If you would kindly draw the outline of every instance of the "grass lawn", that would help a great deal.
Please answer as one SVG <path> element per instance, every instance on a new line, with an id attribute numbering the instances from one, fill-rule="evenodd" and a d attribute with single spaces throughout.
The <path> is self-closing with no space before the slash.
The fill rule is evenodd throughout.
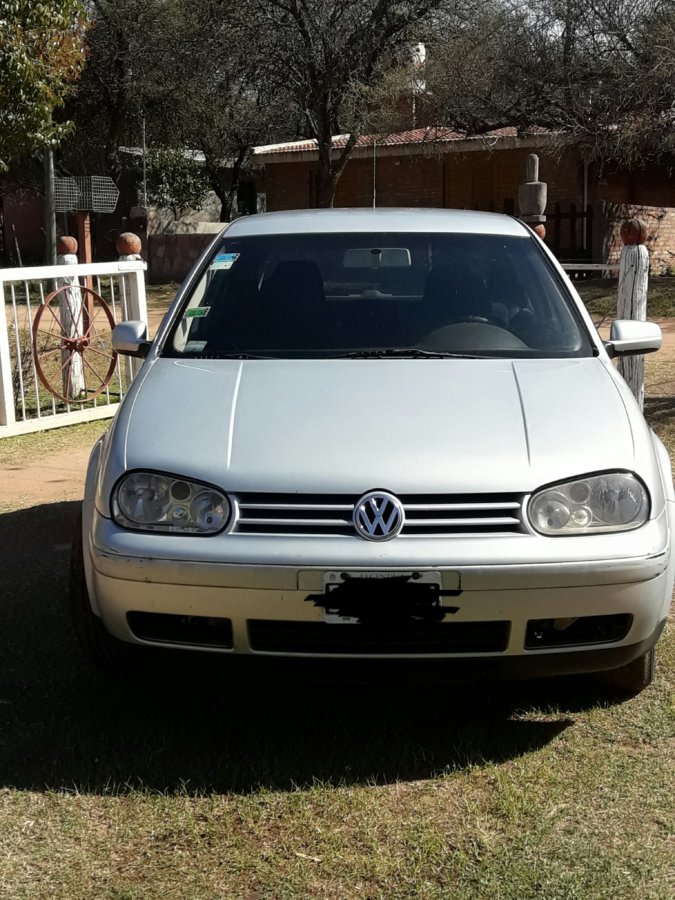
<path id="1" fill-rule="evenodd" d="M 450 686 L 312 684 L 307 679 L 245 678 L 209 660 L 193 665 L 175 654 L 149 681 L 115 684 L 88 669 L 75 646 L 66 615 L 68 542 L 77 504 L 61 502 L 0 514 L 0 596 L 0 898 L 241 898 L 247 900 L 286 898 L 459 898 L 513 900 L 532 898 L 648 898 L 672 900 L 675 893 L 675 628 L 672 623 L 660 643 L 657 682 L 637 699 L 615 703 L 584 679 L 524 685 Z M 0 442 L 0 467 L 92 442 L 106 423 L 93 424 Z M 659 388 L 665 376 L 656 356 L 649 358 L 647 416 L 675 457 L 675 398 Z"/>
<path id="2" fill-rule="evenodd" d="M 618 279 L 593 278 L 592 279 L 575 281 L 574 284 L 586 306 L 595 319 L 605 319 L 610 320 L 616 317 Z M 675 277 L 652 277 L 649 282 L 647 314 L 648 318 L 675 317 Z"/>

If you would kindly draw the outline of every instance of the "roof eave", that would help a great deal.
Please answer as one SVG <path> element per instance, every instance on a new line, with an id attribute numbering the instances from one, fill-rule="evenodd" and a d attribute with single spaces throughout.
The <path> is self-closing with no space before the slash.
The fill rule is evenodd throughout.
<path id="1" fill-rule="evenodd" d="M 425 153 L 431 156 L 490 150 L 531 149 L 541 148 L 554 142 L 559 144 L 569 140 L 569 136 L 554 132 L 523 136 L 477 137 L 461 140 L 429 140 L 405 144 L 373 144 L 355 147 L 351 154 L 351 159 L 366 158 L 372 159 L 374 145 L 378 157 L 396 157 L 415 156 Z M 254 153 L 253 160 L 260 165 L 299 162 L 318 162 L 318 149 L 298 151 L 281 151 Z M 333 160 L 338 160 L 343 149 L 333 148 L 330 155 Z"/>

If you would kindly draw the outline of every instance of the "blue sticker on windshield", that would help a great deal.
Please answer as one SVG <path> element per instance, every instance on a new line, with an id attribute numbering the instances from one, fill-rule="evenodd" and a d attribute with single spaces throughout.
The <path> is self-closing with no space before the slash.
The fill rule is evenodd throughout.
<path id="1" fill-rule="evenodd" d="M 215 258 L 210 268 L 213 270 L 230 270 L 239 257 L 240 253 L 219 253 Z"/>

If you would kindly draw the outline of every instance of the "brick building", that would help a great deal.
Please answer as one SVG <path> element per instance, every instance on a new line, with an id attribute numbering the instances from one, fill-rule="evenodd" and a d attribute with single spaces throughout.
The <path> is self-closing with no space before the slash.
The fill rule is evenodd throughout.
<path id="1" fill-rule="evenodd" d="M 473 139 L 446 129 L 424 128 L 378 138 L 361 137 L 337 187 L 336 207 L 401 206 L 482 209 L 517 214 L 518 187 L 524 179 L 527 154 L 536 151 L 541 157 L 540 178 L 548 183 L 548 242 L 562 259 L 583 259 L 596 262 L 614 261 L 618 253 L 618 225 L 627 217 L 640 213 L 650 225 L 650 243 L 654 272 L 675 265 L 675 177 L 670 169 L 654 167 L 630 172 L 621 169 L 600 171 L 597 166 L 585 164 L 578 150 L 567 139 L 536 129 L 521 136 L 508 127 Z M 316 143 L 311 140 L 257 147 L 254 153 L 257 163 L 264 167 L 267 210 L 271 211 L 313 207 L 316 197 Z M 333 138 L 336 156 L 344 145 L 346 136 Z"/>

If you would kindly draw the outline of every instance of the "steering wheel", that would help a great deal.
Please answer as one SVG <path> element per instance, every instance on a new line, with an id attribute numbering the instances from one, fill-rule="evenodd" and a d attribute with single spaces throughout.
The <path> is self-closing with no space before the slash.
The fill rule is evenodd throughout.
<path id="1" fill-rule="evenodd" d="M 500 327 L 499 325 L 487 317 L 483 316 L 471 315 L 460 317 L 457 321 L 461 323 L 479 323 L 493 325 L 496 327 Z"/>
<path id="2" fill-rule="evenodd" d="M 424 349 L 443 350 L 450 348 L 459 351 L 463 350 L 470 351 L 493 350 L 502 351 L 527 349 L 528 345 L 505 327 L 477 317 L 473 317 L 468 321 L 461 321 L 443 326 L 430 332 L 417 342 L 416 346 Z"/>

